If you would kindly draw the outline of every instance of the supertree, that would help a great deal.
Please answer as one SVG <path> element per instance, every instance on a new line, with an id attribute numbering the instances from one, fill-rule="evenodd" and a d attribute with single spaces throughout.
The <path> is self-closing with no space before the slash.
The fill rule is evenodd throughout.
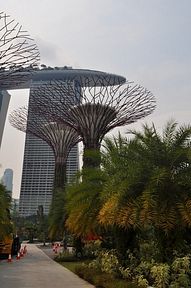
<path id="1" fill-rule="evenodd" d="M 80 137 L 74 129 L 68 126 L 64 123 L 61 123 L 56 121 L 52 122 L 47 116 L 47 114 L 41 114 L 37 112 L 37 107 L 31 105 L 30 112 L 32 116 L 28 118 L 28 111 L 27 107 L 22 107 L 15 110 L 9 115 L 9 121 L 13 127 L 19 130 L 24 132 L 29 133 L 45 141 L 52 149 L 54 153 L 55 158 L 54 191 L 55 191 L 59 188 L 64 188 L 66 184 L 66 170 L 67 158 L 71 148 L 75 145 L 81 140 Z"/>
<path id="2" fill-rule="evenodd" d="M 78 143 L 81 139 L 77 133 L 74 129 L 68 126 L 63 123 L 55 122 L 51 122 L 49 118 L 46 117 L 46 113 L 45 115 L 39 114 L 35 106 L 30 105 L 30 109 L 31 117 L 27 117 L 28 115 L 28 111 L 27 107 L 22 107 L 13 111 L 9 116 L 9 121 L 11 125 L 19 130 L 24 132 L 29 133 L 45 141 L 52 149 L 54 153 L 55 159 L 55 164 L 54 183 L 52 195 L 52 200 L 49 213 L 49 236 L 52 238 L 58 234 L 66 231 L 64 226 L 66 217 L 65 204 L 65 189 L 67 181 L 66 176 L 66 171 L 67 161 L 68 155 L 72 147 Z"/>
<path id="3" fill-rule="evenodd" d="M 29 80 L 31 72 L 36 68 L 40 58 L 38 49 L 36 45 L 29 35 L 27 31 L 23 30 L 21 25 L 14 20 L 10 18 L 10 16 L 3 12 L 0 12 L 0 89 L 5 89 L 10 87 L 10 85 L 20 85 L 21 83 Z"/>
<path id="4" fill-rule="evenodd" d="M 36 89 L 34 92 L 34 101 L 38 103 L 38 107 L 43 113 L 47 114 L 53 119 L 66 124 L 76 130 L 82 139 L 84 146 L 83 163 L 83 167 L 94 167 L 99 166 L 99 157 L 96 159 L 92 156 L 95 151 L 99 152 L 102 139 L 108 132 L 114 128 L 132 123 L 148 115 L 154 111 L 155 107 L 155 100 L 153 94 L 142 86 L 134 84 L 133 82 L 119 83 L 116 85 L 112 78 L 98 74 L 97 76 L 83 76 L 80 80 L 80 77 L 69 81 L 53 81 Z"/>

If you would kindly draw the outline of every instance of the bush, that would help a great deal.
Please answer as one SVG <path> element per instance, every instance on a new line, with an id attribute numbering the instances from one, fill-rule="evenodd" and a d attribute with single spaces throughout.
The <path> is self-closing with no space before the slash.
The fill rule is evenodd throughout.
<path id="1" fill-rule="evenodd" d="M 137 286 L 141 288 L 147 288 L 148 286 L 148 282 L 144 277 L 143 275 L 139 275 L 139 277 L 138 275 L 136 279 L 137 281 Z"/>
<path id="2" fill-rule="evenodd" d="M 190 266 L 190 258 L 189 256 L 185 256 L 185 257 L 175 259 L 172 264 L 172 272 L 171 277 L 172 281 L 170 287 L 171 288 L 177 288 L 182 287 L 186 288 L 191 287 L 191 282 L 190 277 L 191 279 Z"/>
<path id="3" fill-rule="evenodd" d="M 90 241 L 85 244 L 83 250 L 84 256 L 88 258 L 95 258 L 95 254 L 99 252 L 97 251 L 101 251 L 101 241 L 99 240 L 93 240 L 95 241 Z"/>
<path id="4" fill-rule="evenodd" d="M 100 253 L 101 271 L 104 272 L 105 272 L 109 274 L 118 274 L 120 265 L 118 259 L 116 255 L 116 251 L 115 250 L 111 250 L 109 251 L 102 252 Z"/>
<path id="5" fill-rule="evenodd" d="M 125 280 L 115 278 L 112 274 L 107 274 L 109 273 L 102 272 L 99 270 L 94 269 L 82 264 L 81 266 L 76 267 L 75 271 L 77 275 L 90 283 L 94 285 L 98 288 L 135 288 L 138 286 Z"/>
<path id="6" fill-rule="evenodd" d="M 80 264 L 79 259 L 72 254 L 65 252 L 56 257 L 56 261 L 73 262 L 79 263 L 77 267 L 74 265 L 74 270 L 80 277 L 97 286 L 96 287 L 112 288 L 113 287 L 136 287 L 145 288 L 152 284 L 156 288 L 178 288 L 182 287 L 187 288 L 191 287 L 191 271 L 190 267 L 191 265 L 190 256 L 188 255 L 184 257 L 176 257 L 172 263 L 157 263 L 152 258 L 150 262 L 144 260 L 139 258 L 137 251 L 133 253 L 127 252 L 126 261 L 120 262 L 116 250 L 100 250 L 100 246 L 97 253 L 95 252 L 92 254 L 88 252 L 88 255 L 98 256 L 95 259 L 88 263 L 88 259 L 85 264 Z M 92 246 L 87 248 L 92 251 Z M 133 286 L 130 286 L 130 280 Z M 117 286 L 113 286 L 117 282 Z"/>
<path id="7" fill-rule="evenodd" d="M 162 288 L 169 287 L 169 281 L 170 277 L 169 272 L 170 272 L 170 268 L 168 264 L 156 264 L 158 265 L 154 265 L 151 269 L 151 276 L 153 277 L 154 281 L 154 286 L 157 288 Z"/>

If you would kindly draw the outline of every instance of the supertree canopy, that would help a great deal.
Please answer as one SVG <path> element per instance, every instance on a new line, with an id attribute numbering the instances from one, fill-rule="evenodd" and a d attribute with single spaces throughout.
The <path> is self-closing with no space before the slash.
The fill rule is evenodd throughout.
<path id="1" fill-rule="evenodd" d="M 30 75 L 38 63 L 40 58 L 39 55 L 40 55 L 36 45 L 27 32 L 23 30 L 21 25 L 14 20 L 10 18 L 10 16 L 3 12 L 0 12 L 0 88 L 5 89 L 12 84 L 15 86 L 20 84 L 30 79 Z"/>
<path id="2" fill-rule="evenodd" d="M 76 130 L 81 137 L 84 145 L 84 150 L 83 163 L 84 167 L 89 167 L 98 165 L 89 156 L 91 151 L 99 151 L 102 140 L 106 133 L 107 133 L 114 128 L 132 123 L 152 113 L 155 108 L 155 100 L 153 94 L 142 86 L 129 82 L 119 84 L 115 85 L 114 81 L 106 76 L 100 75 L 96 76 L 84 77 L 81 82 L 78 76 L 78 80 L 73 79 L 73 81 L 51 81 L 46 85 L 44 85 L 34 91 L 34 100 L 42 112 L 49 115 L 53 119 L 65 123 Z"/>
<path id="3" fill-rule="evenodd" d="M 54 191 L 58 188 L 64 188 L 66 184 L 66 170 L 67 158 L 71 148 L 75 145 L 80 141 L 80 137 L 74 129 L 68 126 L 63 123 L 56 122 L 51 122 L 49 118 L 46 117 L 46 114 L 41 115 L 36 111 L 36 107 L 33 106 L 33 108 L 30 108 L 30 113 L 32 113 L 32 117 L 28 117 L 27 121 L 28 111 L 27 107 L 22 107 L 18 109 L 13 111 L 9 116 L 9 121 L 11 125 L 21 131 L 32 134 L 41 139 L 45 141 L 52 149 L 54 153 L 55 158 Z"/>

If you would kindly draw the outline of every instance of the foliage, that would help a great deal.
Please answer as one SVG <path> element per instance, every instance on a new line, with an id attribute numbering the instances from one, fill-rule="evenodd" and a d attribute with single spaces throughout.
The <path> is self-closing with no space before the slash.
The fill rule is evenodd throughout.
<path id="1" fill-rule="evenodd" d="M 169 276 L 170 268 L 168 264 L 156 264 L 158 265 L 154 265 L 151 269 L 151 276 L 153 277 L 154 281 L 154 286 L 158 288 L 164 288 L 169 286 L 169 282 L 170 274 Z"/>
<path id="2" fill-rule="evenodd" d="M 124 279 L 127 281 L 131 281 L 131 283 L 136 283 L 137 287 L 148 287 L 148 285 L 152 285 L 157 288 L 180 287 L 190 287 L 191 283 L 190 278 L 191 280 L 190 258 L 189 256 L 181 257 L 175 257 L 172 263 L 158 263 L 153 260 L 149 261 L 145 261 L 141 259 L 137 260 L 135 256 L 137 252 L 133 253 L 129 252 L 127 253 L 128 257 L 127 256 L 126 266 L 123 266 L 116 251 L 114 250 L 104 250 L 98 252 L 96 259 L 85 265 L 86 268 L 94 271 L 98 271 L 109 274 L 114 278 Z"/>
<path id="3" fill-rule="evenodd" d="M 114 275 L 118 273 L 119 271 L 119 266 L 120 268 L 118 257 L 117 259 L 116 251 L 114 250 L 108 250 L 104 251 L 99 251 L 97 254 L 97 258 L 96 260 L 98 264 L 98 266 L 102 272 L 105 272 L 109 274 L 114 274 Z"/>
<path id="4" fill-rule="evenodd" d="M 143 275 L 139 275 L 139 277 L 138 275 L 136 279 L 137 281 L 137 286 L 141 288 L 147 288 L 148 286 L 148 282 L 144 277 Z"/>
<path id="5" fill-rule="evenodd" d="M 1 183 L 0 185 L 0 237 L 1 239 L 13 232 L 13 228 L 10 217 L 10 212 L 11 200 L 8 194 L 8 193 L 5 188 Z"/>
<path id="6" fill-rule="evenodd" d="M 99 224 L 97 220 L 97 215 L 99 211 L 100 207 L 100 192 L 101 194 L 104 179 L 103 178 L 103 174 L 100 169 L 88 168 L 89 169 L 84 169 L 77 182 L 69 187 L 68 188 L 66 198 L 67 203 L 66 205 L 68 216 L 66 223 L 66 228 L 72 233 L 79 237 L 85 237 L 91 234 L 95 234 L 93 235 L 99 234 Z M 82 177 L 84 181 L 80 182 L 80 177 Z"/>
<path id="7" fill-rule="evenodd" d="M 190 271 L 191 266 L 190 257 L 188 256 L 184 256 L 186 257 L 179 258 L 175 258 L 175 259 L 173 262 L 171 267 L 172 271 L 172 275 L 171 277 L 172 281 L 170 287 L 172 288 L 181 287 L 181 286 L 186 288 L 191 286 L 191 269 Z"/>
<path id="8" fill-rule="evenodd" d="M 66 205 L 66 200 L 65 189 L 58 189 L 58 187 L 54 193 L 54 198 L 51 205 L 49 215 L 49 235 L 50 239 L 56 239 L 63 238 L 65 230 L 66 212 L 65 203 Z"/>
<path id="9" fill-rule="evenodd" d="M 137 285 L 122 279 L 114 278 L 113 275 L 91 268 L 86 265 L 81 265 L 76 267 L 75 271 L 78 276 L 86 280 L 91 283 L 96 287 L 105 288 L 135 288 L 138 286 Z"/>
<path id="10" fill-rule="evenodd" d="M 29 240 L 30 244 L 34 242 L 34 238 L 39 240 L 37 241 L 44 242 L 48 240 L 48 221 L 47 216 L 43 214 L 39 216 L 39 212 L 36 213 L 38 214 L 25 217 L 22 217 L 18 216 L 13 218 L 13 220 L 15 228 L 14 228 L 17 233 L 17 234 L 21 240 Z"/>
<path id="11" fill-rule="evenodd" d="M 169 121 L 163 131 L 162 135 L 157 132 L 155 126 L 143 125 L 143 132 L 130 131 L 134 136 L 130 139 L 123 138 L 120 134 L 112 139 L 105 139 L 101 162 L 101 169 L 95 168 L 84 169 L 81 175 L 83 182 L 79 178 L 77 183 L 69 188 L 67 192 L 67 208 L 68 218 L 66 222 L 68 229 L 78 237 L 84 238 L 90 234 L 97 234 L 102 236 L 103 244 L 108 238 L 111 245 L 111 250 L 99 250 L 95 259 L 86 266 L 87 271 L 96 271 L 110 275 L 105 277 L 120 277 L 133 282 L 139 287 L 146 287 L 152 285 L 157 288 L 164 287 L 190 287 L 190 247 L 191 239 L 190 235 L 191 221 L 191 127 L 184 125 L 179 127 L 175 121 Z M 81 266 L 80 271 L 86 270 Z"/>
<path id="12" fill-rule="evenodd" d="M 178 227 L 185 227 L 191 225 L 191 219 L 190 215 L 191 207 L 190 193 L 191 189 L 191 181 L 189 176 L 191 172 L 190 145 L 189 138 L 191 135 L 191 126 L 183 126 L 176 130 L 177 124 L 174 122 L 169 122 L 165 128 L 162 137 L 157 133 L 154 124 L 151 128 L 146 125 L 143 128 L 143 133 L 133 131 L 134 137 L 132 140 L 121 139 L 121 136 L 114 140 L 106 139 L 106 151 L 103 158 L 104 168 L 108 176 L 104 189 L 105 193 L 105 202 L 99 213 L 99 221 L 104 225 L 117 225 L 126 229 L 132 226 L 136 228 L 146 227 L 153 224 L 156 228 L 168 233 Z M 118 217 L 114 217 L 117 213 Z"/>
<path id="13" fill-rule="evenodd" d="M 155 126 L 143 125 L 143 132 L 131 131 L 134 136 L 130 139 L 122 138 L 121 135 L 113 139 L 105 139 L 105 150 L 103 151 L 102 164 L 105 175 L 105 181 L 101 195 L 101 201 L 102 205 L 98 215 L 98 220 L 105 228 L 112 227 L 118 227 L 125 231 L 130 232 L 132 227 L 140 240 L 144 233 L 148 234 L 151 227 L 157 241 L 154 241 L 158 251 L 154 258 L 161 256 L 160 261 L 168 261 L 172 256 L 172 249 L 179 251 L 185 248 L 184 237 L 186 229 L 189 229 L 191 225 L 191 159 L 190 155 L 191 147 L 190 139 L 191 135 L 191 127 L 185 125 L 178 128 L 174 121 L 169 121 L 163 131 L 162 136 L 157 132 Z M 134 241 L 136 247 L 138 242 Z"/>
<path id="14" fill-rule="evenodd" d="M 58 262 L 75 262 L 80 261 L 80 259 L 76 257 L 74 252 L 69 252 L 68 250 L 64 250 L 64 251 L 55 256 L 54 260 L 55 259 Z"/>
<path id="15" fill-rule="evenodd" d="M 91 259 L 91 258 L 95 258 L 95 254 L 102 249 L 101 246 L 101 241 L 99 240 L 95 240 L 93 241 L 89 241 L 86 243 L 85 244 L 83 249 L 84 255 L 84 257 Z"/>
<path id="16" fill-rule="evenodd" d="M 190 287 L 190 259 L 189 255 L 182 257 L 175 257 L 172 263 L 158 263 L 153 259 L 148 259 L 144 252 L 140 254 L 136 249 L 133 253 L 131 251 L 127 251 L 125 258 L 122 265 L 120 257 L 116 250 L 100 250 L 101 248 L 98 244 L 98 250 L 93 253 L 97 257 L 92 261 L 82 265 L 78 265 L 75 272 L 81 277 L 94 284 L 96 283 L 99 287 L 113 287 L 108 285 L 107 282 L 113 279 L 113 283 L 117 283 L 124 278 L 125 282 L 121 282 L 121 286 L 113 286 L 116 287 L 127 287 L 122 285 L 131 283 L 136 286 L 126 286 L 129 287 L 148 287 L 148 285 L 158 288 L 162 287 L 166 288 L 171 287 L 171 288 Z M 81 263 L 81 260 L 75 258 L 70 254 L 66 255 L 66 251 L 60 258 L 61 261 L 78 261 L 77 263 Z M 139 258 L 142 254 L 143 258 Z M 70 256 L 70 260 L 66 258 Z M 72 265 L 73 269 L 74 265 Z"/>

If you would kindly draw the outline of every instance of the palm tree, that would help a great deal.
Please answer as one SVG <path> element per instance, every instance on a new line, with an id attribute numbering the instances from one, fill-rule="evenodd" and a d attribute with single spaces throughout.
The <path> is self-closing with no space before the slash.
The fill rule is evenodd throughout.
<path id="1" fill-rule="evenodd" d="M 95 234 L 99 233 L 99 224 L 97 220 L 97 216 L 101 207 L 100 196 L 102 190 L 104 179 L 102 171 L 98 167 L 97 169 L 93 168 L 87 168 L 82 171 L 75 183 L 69 187 L 68 187 L 66 199 L 66 207 L 68 215 L 67 214 L 66 226 L 70 232 L 81 238 L 86 237 L 91 234 L 95 235 Z M 83 182 L 79 182 L 81 177 L 83 177 Z"/>
<path id="2" fill-rule="evenodd" d="M 57 187 L 54 199 L 54 207 L 52 204 L 52 206 L 49 213 L 49 235 L 50 239 L 62 238 L 64 237 L 64 233 L 66 233 L 65 229 L 66 213 L 66 207 L 65 209 L 66 202 L 65 204 L 66 200 L 65 189 L 58 189 Z"/>
<path id="3" fill-rule="evenodd" d="M 157 132 L 155 126 L 144 125 L 143 132 L 130 131 L 135 137 L 131 140 L 123 139 L 119 137 L 113 140 L 106 140 L 106 151 L 104 155 L 104 168 L 109 176 L 104 189 L 106 197 L 99 214 L 99 220 L 101 224 L 117 226 L 126 229 L 134 228 L 135 229 L 146 229 L 152 225 L 165 241 L 173 235 L 171 242 L 175 242 L 175 233 L 178 240 L 185 229 L 190 228 L 191 224 L 191 147 L 190 139 L 191 135 L 191 127 L 184 125 L 178 128 L 177 123 L 173 121 L 169 121 L 163 131 L 162 136 Z"/>

